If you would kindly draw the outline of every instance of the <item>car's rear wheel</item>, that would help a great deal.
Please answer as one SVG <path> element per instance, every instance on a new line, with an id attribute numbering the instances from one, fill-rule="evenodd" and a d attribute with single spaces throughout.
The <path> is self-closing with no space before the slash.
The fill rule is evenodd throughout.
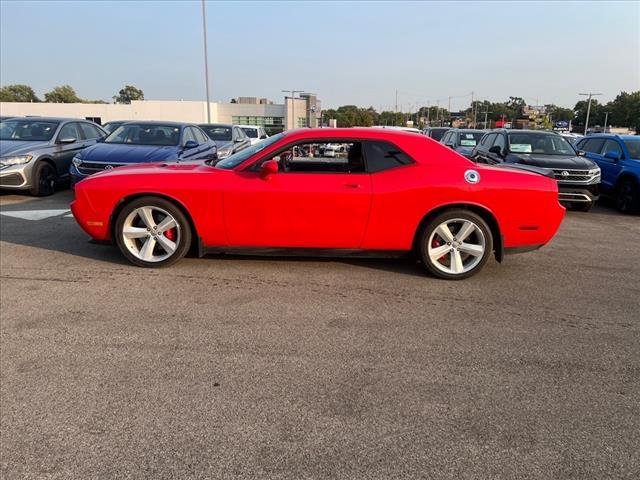
<path id="1" fill-rule="evenodd" d="M 33 180 L 33 185 L 30 189 L 30 193 L 35 196 L 48 196 L 54 194 L 57 180 L 57 175 L 54 167 L 46 161 L 41 161 L 34 167 Z"/>
<path id="2" fill-rule="evenodd" d="M 630 179 L 624 179 L 619 184 L 616 191 L 616 205 L 618 210 L 623 213 L 631 214 L 640 211 L 640 187 L 637 183 Z"/>
<path id="3" fill-rule="evenodd" d="M 172 203 L 164 199 L 155 197 L 142 197 L 127 204 L 117 216 L 114 232 L 116 243 L 125 257 L 133 264 L 144 267 L 161 267 L 171 265 L 183 257 L 190 248 L 191 240 L 191 231 L 189 223 L 182 211 Z"/>
<path id="4" fill-rule="evenodd" d="M 481 216 L 466 210 L 450 210 L 439 215 L 424 226 L 419 237 L 419 249 L 420 257 L 425 266 L 430 273 L 440 278 L 454 280 L 468 278 L 481 270 L 491 254 L 493 249 L 493 240 L 490 228 Z"/>

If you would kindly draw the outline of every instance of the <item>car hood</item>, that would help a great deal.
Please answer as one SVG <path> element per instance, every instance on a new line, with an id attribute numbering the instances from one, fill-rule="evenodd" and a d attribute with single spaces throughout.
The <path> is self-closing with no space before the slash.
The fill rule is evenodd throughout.
<path id="1" fill-rule="evenodd" d="M 27 154 L 36 150 L 44 148 L 49 146 L 49 142 L 45 141 L 30 141 L 8 140 L 0 140 L 0 156 L 15 155 Z"/>
<path id="2" fill-rule="evenodd" d="M 568 155 L 551 155 L 529 154 L 510 154 L 506 161 L 513 163 L 519 163 L 538 167 L 563 169 L 590 169 L 597 166 L 594 162 L 584 157 Z"/>
<path id="3" fill-rule="evenodd" d="M 105 179 L 110 177 L 129 176 L 140 176 L 144 178 L 154 175 L 171 176 L 196 173 L 200 171 L 215 172 L 229 172 L 232 170 L 217 169 L 202 162 L 174 163 L 166 163 L 159 162 L 155 163 L 133 164 L 99 172 L 87 178 L 83 182 L 94 179 Z"/>
<path id="4" fill-rule="evenodd" d="M 123 145 L 125 144 L 112 144 L 100 143 L 83 150 L 77 157 L 86 162 L 117 163 L 141 163 L 171 161 L 177 161 L 177 147 L 173 146 Z"/>

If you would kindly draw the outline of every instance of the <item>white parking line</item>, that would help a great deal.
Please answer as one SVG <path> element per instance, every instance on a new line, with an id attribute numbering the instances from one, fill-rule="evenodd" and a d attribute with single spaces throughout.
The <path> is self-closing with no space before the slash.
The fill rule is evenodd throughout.
<path id="1" fill-rule="evenodd" d="M 49 210 L 34 210 L 12 211 L 0 211 L 0 215 L 27 220 L 41 220 L 52 217 L 60 216 L 64 214 L 69 214 L 64 217 L 72 217 L 73 215 L 68 213 L 71 211 L 68 209 L 51 209 Z"/>

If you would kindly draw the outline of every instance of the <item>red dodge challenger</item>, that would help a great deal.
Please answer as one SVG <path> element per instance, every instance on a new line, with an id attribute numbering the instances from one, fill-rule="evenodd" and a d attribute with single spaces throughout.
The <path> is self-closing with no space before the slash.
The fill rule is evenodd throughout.
<path id="1" fill-rule="evenodd" d="M 493 252 L 499 262 L 505 253 L 537 249 L 551 240 L 564 217 L 564 208 L 559 204 L 556 180 L 538 173 L 475 164 L 450 149 L 422 135 L 384 129 L 305 129 L 279 134 L 214 164 L 158 163 L 119 168 L 99 173 L 78 183 L 71 208 L 78 223 L 93 239 L 115 241 L 125 257 L 138 266 L 157 267 L 175 263 L 194 245 L 200 254 L 219 252 L 271 253 L 283 251 L 307 254 L 368 255 L 382 252 L 388 256 L 415 253 L 432 275 L 447 279 L 464 279 L 479 271 Z"/>

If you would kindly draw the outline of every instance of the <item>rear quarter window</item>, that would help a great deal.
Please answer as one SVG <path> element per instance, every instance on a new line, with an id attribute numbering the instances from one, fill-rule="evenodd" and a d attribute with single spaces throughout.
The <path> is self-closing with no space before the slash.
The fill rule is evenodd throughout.
<path id="1" fill-rule="evenodd" d="M 390 143 L 382 141 L 368 141 L 364 143 L 364 150 L 368 173 L 375 173 L 407 165 L 414 163 L 413 159 L 398 147 Z"/>

